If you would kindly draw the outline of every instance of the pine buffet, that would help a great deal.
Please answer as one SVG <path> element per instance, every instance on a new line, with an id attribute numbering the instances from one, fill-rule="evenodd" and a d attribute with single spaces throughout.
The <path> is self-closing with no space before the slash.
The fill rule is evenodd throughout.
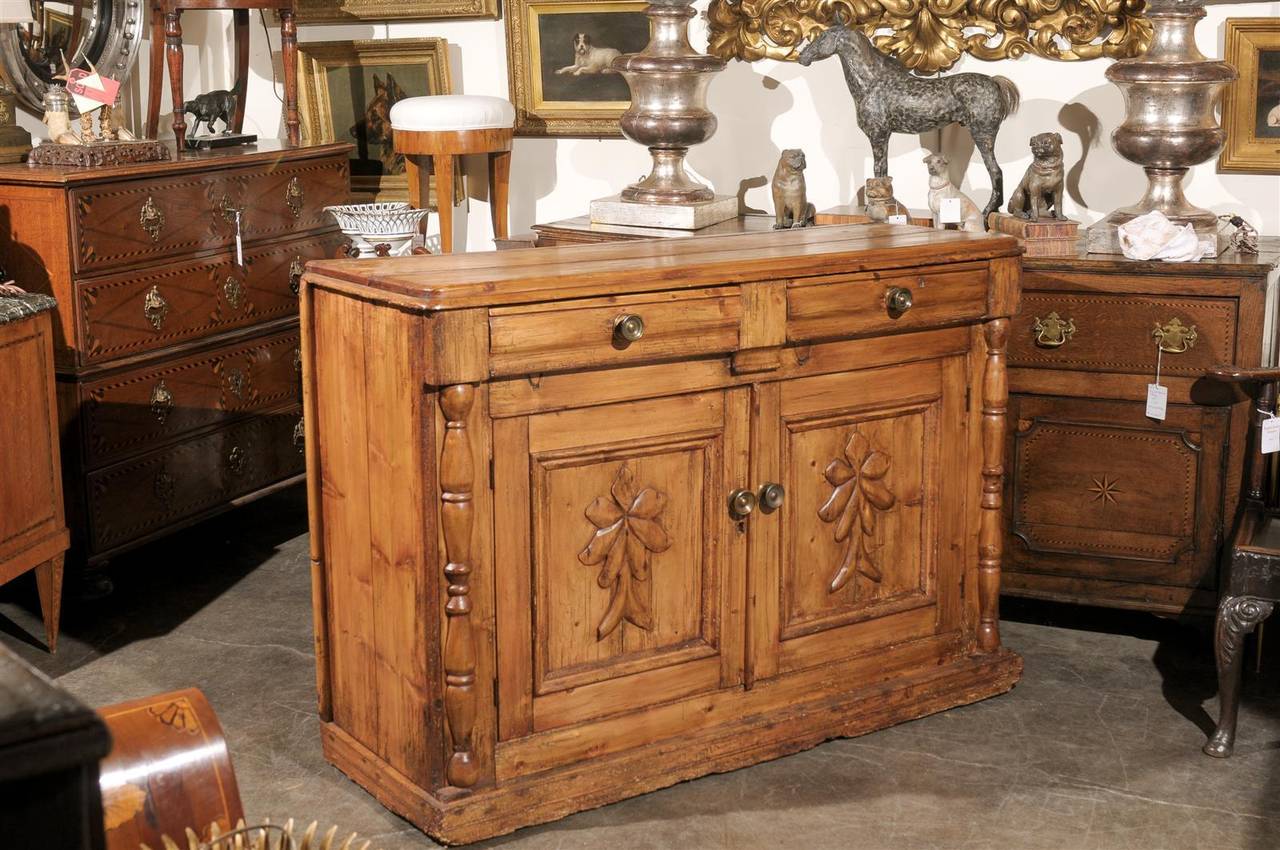
<path id="1" fill-rule="evenodd" d="M 372 261 L 324 261 L 310 265 L 302 293 L 304 396 L 320 714 L 326 757 L 389 807 L 441 842 L 468 843 L 710 773 L 734 769 L 1003 693 L 1021 676 L 1021 658 L 1001 646 L 998 624 L 1009 318 L 1018 306 L 1021 263 L 1017 244 L 1008 238 L 872 225 L 652 242 Z"/>

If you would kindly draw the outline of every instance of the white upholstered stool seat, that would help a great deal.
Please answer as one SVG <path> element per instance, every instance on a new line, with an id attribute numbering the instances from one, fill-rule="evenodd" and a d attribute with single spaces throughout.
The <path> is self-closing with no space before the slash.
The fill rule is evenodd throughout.
<path id="1" fill-rule="evenodd" d="M 390 111 L 390 119 L 393 130 L 402 130 L 424 132 L 513 128 L 516 115 L 514 107 L 508 100 L 498 97 L 470 95 L 441 95 L 405 98 L 394 104 Z"/>

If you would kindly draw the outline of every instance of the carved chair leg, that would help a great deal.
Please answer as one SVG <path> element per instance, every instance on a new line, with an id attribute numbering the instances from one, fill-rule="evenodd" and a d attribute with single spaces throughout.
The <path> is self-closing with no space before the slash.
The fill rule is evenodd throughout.
<path id="1" fill-rule="evenodd" d="M 1248 596 L 1230 596 L 1223 599 L 1218 609 L 1215 632 L 1215 650 L 1218 670 L 1220 714 L 1217 727 L 1202 750 L 1208 755 L 1220 758 L 1229 757 L 1233 750 L 1236 730 L 1241 680 L 1241 650 L 1244 637 L 1272 613 L 1273 606 L 1271 602 Z"/>

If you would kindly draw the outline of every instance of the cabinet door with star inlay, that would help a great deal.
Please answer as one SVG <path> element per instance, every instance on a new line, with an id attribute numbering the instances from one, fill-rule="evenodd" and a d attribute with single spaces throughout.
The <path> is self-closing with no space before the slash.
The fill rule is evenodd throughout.
<path id="1" fill-rule="evenodd" d="M 748 680 L 752 681 L 917 641 L 959 635 L 963 616 L 962 584 L 966 554 L 965 506 L 978 497 L 979 485 L 967 472 L 966 360 L 961 356 L 881 368 L 808 377 L 757 388 L 758 426 L 753 446 L 754 478 L 782 483 L 787 495 L 774 514 L 752 520 L 752 632 Z"/>
<path id="2" fill-rule="evenodd" d="M 495 421 L 495 551 L 505 577 L 497 588 L 500 738 L 507 739 L 613 717 L 688 695 L 741 685 L 743 663 L 742 609 L 746 532 L 729 519 L 727 493 L 748 483 L 749 389 L 732 389 L 536 414 Z"/>

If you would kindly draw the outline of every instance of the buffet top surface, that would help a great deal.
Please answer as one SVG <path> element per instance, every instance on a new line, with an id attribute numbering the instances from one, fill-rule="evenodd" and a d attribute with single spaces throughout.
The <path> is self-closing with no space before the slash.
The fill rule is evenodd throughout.
<path id="1" fill-rule="evenodd" d="M 1019 256 L 1021 248 L 1012 237 L 877 224 L 819 227 L 796 230 L 654 241 L 371 260 L 335 260 L 310 263 L 307 277 L 310 283 L 350 291 L 412 309 L 449 310 L 710 286 L 835 274 L 873 273 L 882 270 Z"/>

